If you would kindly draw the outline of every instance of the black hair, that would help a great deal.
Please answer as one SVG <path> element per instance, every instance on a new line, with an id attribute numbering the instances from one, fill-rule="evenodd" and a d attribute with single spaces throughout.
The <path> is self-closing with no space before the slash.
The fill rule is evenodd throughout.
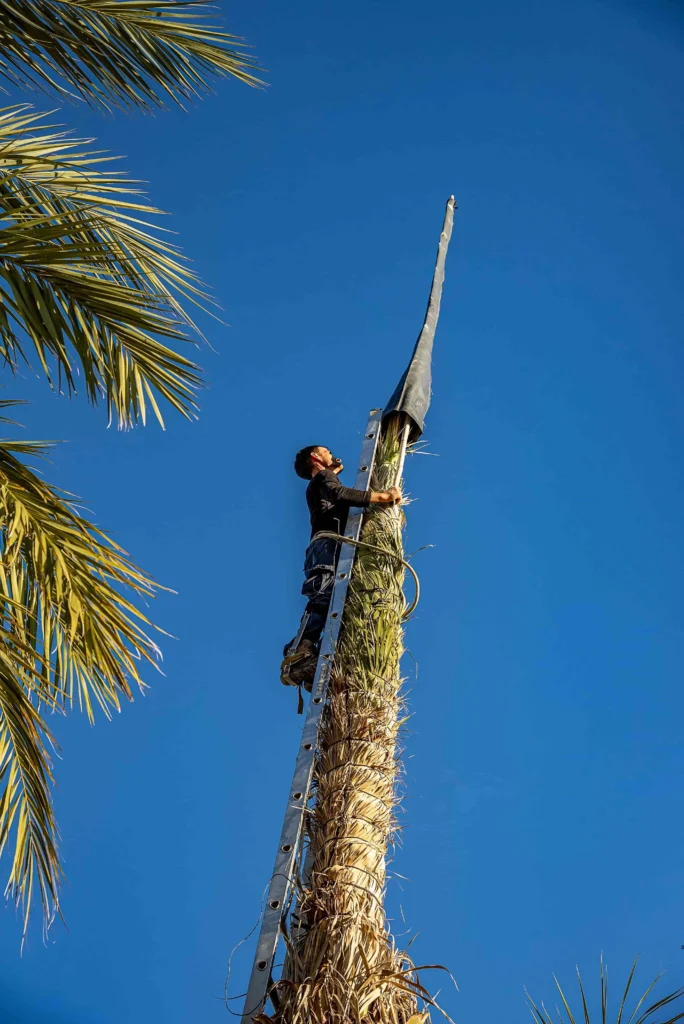
<path id="1" fill-rule="evenodd" d="M 300 478 L 308 480 L 312 478 L 312 471 L 311 456 L 316 449 L 320 447 L 319 445 L 313 445 L 303 448 L 297 452 L 294 462 L 294 468 L 296 473 Z"/>

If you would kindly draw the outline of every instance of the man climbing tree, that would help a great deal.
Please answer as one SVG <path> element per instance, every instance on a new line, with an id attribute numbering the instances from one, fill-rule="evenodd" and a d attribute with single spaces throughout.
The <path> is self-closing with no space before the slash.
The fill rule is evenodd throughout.
<path id="1" fill-rule="evenodd" d="M 309 481 L 306 493 L 311 525 L 311 539 L 305 555 L 303 594 L 308 600 L 297 634 L 284 648 L 284 658 L 281 668 L 281 681 L 286 685 L 303 686 L 310 691 L 315 672 L 320 638 L 323 630 L 333 589 L 335 570 L 339 549 L 339 542 L 328 534 L 343 535 L 350 507 L 366 507 L 370 504 L 392 505 L 401 502 L 401 493 L 396 486 L 387 491 L 364 491 L 344 486 L 337 478 L 344 468 L 340 459 L 334 457 L 328 448 L 321 446 L 309 446 L 300 450 L 295 457 L 294 468 L 298 476 Z"/>

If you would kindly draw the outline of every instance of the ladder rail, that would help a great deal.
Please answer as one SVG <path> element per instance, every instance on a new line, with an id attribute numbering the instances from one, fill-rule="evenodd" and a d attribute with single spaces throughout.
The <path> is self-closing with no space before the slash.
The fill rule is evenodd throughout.
<path id="1" fill-rule="evenodd" d="M 281 924 L 288 911 L 298 853 L 302 841 L 304 818 L 308 804 L 320 722 L 325 703 L 329 678 L 340 630 L 356 549 L 354 545 L 341 543 L 336 575 L 304 726 L 269 888 L 244 1005 L 241 1024 L 252 1024 L 252 1017 L 263 1011 L 272 981 L 272 972 L 280 936 Z M 382 409 L 374 409 L 369 413 L 355 484 L 356 489 L 369 489 L 381 428 Z M 359 540 L 363 517 L 363 508 L 349 512 L 345 535 L 354 540 Z"/>

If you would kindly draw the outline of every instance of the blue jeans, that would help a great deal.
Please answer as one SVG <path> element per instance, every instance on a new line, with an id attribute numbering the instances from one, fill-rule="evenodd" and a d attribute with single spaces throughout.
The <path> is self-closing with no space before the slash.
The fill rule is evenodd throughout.
<path id="1" fill-rule="evenodd" d="M 320 538 L 312 542 L 307 549 L 303 568 L 305 577 L 301 592 L 307 599 L 305 614 L 308 618 L 302 637 L 315 644 L 319 642 L 325 623 L 334 585 L 336 568 L 339 551 L 338 542 L 329 538 Z M 292 642 L 285 646 L 285 653 Z"/>

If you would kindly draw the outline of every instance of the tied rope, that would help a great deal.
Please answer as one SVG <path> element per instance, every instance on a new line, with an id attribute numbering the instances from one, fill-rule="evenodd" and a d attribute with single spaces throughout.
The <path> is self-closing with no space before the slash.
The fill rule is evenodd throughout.
<path id="1" fill-rule="evenodd" d="M 324 538 L 333 539 L 353 546 L 366 548 L 386 555 L 400 562 L 409 572 L 413 578 L 415 586 L 415 593 L 413 601 L 404 611 L 402 615 L 402 620 L 406 620 L 415 610 L 420 598 L 420 582 L 416 572 L 409 562 L 396 553 L 386 548 L 329 531 L 320 531 L 312 537 L 310 543 L 318 539 Z"/>
<path id="2" fill-rule="evenodd" d="M 415 586 L 414 600 L 405 609 L 402 615 L 403 622 L 415 611 L 420 599 L 420 584 L 418 575 L 410 563 L 395 552 L 383 547 L 359 540 L 330 531 L 318 531 L 311 539 L 310 543 L 319 539 L 331 539 L 357 547 L 361 547 L 381 553 L 397 560 L 412 575 Z M 298 684 L 298 699 L 297 714 L 302 715 L 304 707 L 304 701 L 301 684 Z"/>

